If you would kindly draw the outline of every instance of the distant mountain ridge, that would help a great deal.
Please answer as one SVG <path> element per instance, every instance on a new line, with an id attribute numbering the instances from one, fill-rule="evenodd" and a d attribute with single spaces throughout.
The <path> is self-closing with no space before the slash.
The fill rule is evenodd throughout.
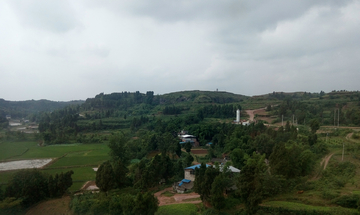
<path id="1" fill-rule="evenodd" d="M 25 117 L 30 114 L 45 111 L 43 112 L 48 112 L 63 108 L 70 105 L 79 105 L 85 102 L 81 100 L 67 101 L 69 102 L 62 102 L 52 101 L 44 99 L 40 100 L 36 100 L 16 101 L 9 101 L 2 99 L 0 99 L 0 115 L 10 115 L 13 117 L 18 118 Z"/>

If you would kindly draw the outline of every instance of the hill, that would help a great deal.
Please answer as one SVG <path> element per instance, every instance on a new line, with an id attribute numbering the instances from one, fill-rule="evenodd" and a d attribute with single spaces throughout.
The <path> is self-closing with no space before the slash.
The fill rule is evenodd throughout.
<path id="1" fill-rule="evenodd" d="M 59 102 L 47 100 L 43 99 L 44 100 L 38 100 L 16 101 L 9 101 L 2 99 L 0 99 L 0 114 L 1 116 L 6 115 L 10 115 L 14 118 L 21 118 L 26 117 L 30 114 L 36 113 L 39 112 L 49 112 L 63 108 L 70 105 L 78 105 L 83 103 L 84 101 L 81 100 L 65 102 Z"/>

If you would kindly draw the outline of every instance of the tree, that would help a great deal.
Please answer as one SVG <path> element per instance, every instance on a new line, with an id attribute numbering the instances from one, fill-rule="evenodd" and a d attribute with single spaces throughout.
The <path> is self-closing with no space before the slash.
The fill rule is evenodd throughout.
<path id="1" fill-rule="evenodd" d="M 202 163 L 199 168 L 195 168 L 195 177 L 194 186 L 193 188 L 196 193 L 200 194 L 200 197 L 203 202 L 204 200 L 204 195 L 202 194 L 205 189 L 205 183 L 204 185 L 205 180 L 206 164 Z"/>
<path id="2" fill-rule="evenodd" d="M 186 166 L 191 166 L 191 165 L 194 160 L 193 156 L 189 153 L 188 152 L 185 158 L 185 162 Z"/>
<path id="3" fill-rule="evenodd" d="M 241 172 L 239 179 L 240 196 L 242 200 L 245 204 L 246 209 L 249 214 L 255 214 L 258 208 L 258 205 L 262 202 L 263 196 L 263 184 L 265 177 L 267 167 L 264 161 L 266 155 L 259 155 L 254 152 L 251 158 L 248 159 L 246 163 Z"/>
<path id="4" fill-rule="evenodd" d="M 127 184 L 128 180 L 126 176 L 128 172 L 128 171 L 127 167 L 123 164 L 121 160 L 117 160 L 112 162 L 112 166 L 114 174 L 116 185 L 117 188 L 122 188 Z"/>
<path id="5" fill-rule="evenodd" d="M 256 148 L 256 151 L 260 153 L 261 154 L 265 154 L 267 159 L 271 155 L 274 145 L 274 141 L 266 134 L 260 134 L 262 135 L 258 135 L 255 139 L 254 144 Z"/>
<path id="6" fill-rule="evenodd" d="M 186 142 L 184 145 L 184 147 L 187 153 L 188 152 L 189 153 L 191 151 L 192 145 L 190 142 Z"/>
<path id="7" fill-rule="evenodd" d="M 211 186 L 211 197 L 210 199 L 211 203 L 215 209 L 220 210 L 224 208 L 225 206 L 225 201 L 224 192 L 226 189 L 227 185 L 227 181 L 224 177 L 224 174 L 221 174 L 215 177 L 214 181 Z"/>
<path id="8" fill-rule="evenodd" d="M 316 119 L 314 119 L 310 121 L 310 125 L 311 131 L 314 135 L 316 132 L 320 127 L 319 121 Z"/>
<path id="9" fill-rule="evenodd" d="M 106 192 L 112 189 L 116 188 L 116 183 L 114 175 L 114 172 L 111 164 L 110 161 L 106 161 L 99 167 L 97 172 L 96 173 L 96 185 L 99 187 L 100 191 Z"/>
<path id="10" fill-rule="evenodd" d="M 143 194 L 142 193 L 138 193 L 135 199 L 135 204 L 133 210 L 133 214 L 140 215 L 148 215 L 155 214 L 158 208 L 158 204 L 159 204 L 158 200 L 154 195 L 149 192 L 147 192 Z"/>
<path id="11" fill-rule="evenodd" d="M 219 169 L 218 169 L 211 167 L 206 168 L 206 164 L 202 163 L 200 167 L 195 169 L 195 173 L 194 190 L 196 192 L 199 194 L 202 201 L 210 201 L 212 185 L 216 177 L 220 174 Z"/>
<path id="12" fill-rule="evenodd" d="M 127 165 L 129 161 L 128 158 L 128 154 L 125 146 L 129 139 L 128 138 L 125 134 L 121 133 L 122 134 L 117 134 L 112 136 L 110 139 L 109 143 L 110 153 L 109 153 L 113 160 L 117 160 L 120 159 L 123 164 L 126 165 Z"/>
<path id="13" fill-rule="evenodd" d="M 234 166 L 235 167 L 239 169 L 243 169 L 242 168 L 245 164 L 244 165 L 245 160 L 244 157 L 245 153 L 241 149 L 237 148 L 233 150 L 230 155 L 231 160 Z"/>
<path id="14" fill-rule="evenodd" d="M 47 176 L 40 172 L 39 170 L 34 169 L 32 170 L 22 170 L 14 174 L 13 178 L 9 182 L 6 188 L 5 195 L 7 197 L 23 198 L 23 204 L 28 205 L 35 203 L 49 196 L 48 187 L 48 180 Z"/>

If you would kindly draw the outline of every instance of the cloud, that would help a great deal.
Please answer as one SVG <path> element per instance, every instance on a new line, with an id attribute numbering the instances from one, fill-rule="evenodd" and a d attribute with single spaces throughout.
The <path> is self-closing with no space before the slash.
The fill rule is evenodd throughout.
<path id="1" fill-rule="evenodd" d="M 45 0 L 13 0 L 8 1 L 18 16 L 20 23 L 26 27 L 28 26 L 56 33 L 61 33 L 66 32 L 75 28 L 79 23 L 77 19 L 69 1 L 57 0 L 53 0 L 49 1 Z"/>
<path id="2" fill-rule="evenodd" d="M 30 1 L 0 1 L 0 30 L 6 33 L 0 34 L 0 68 L 2 75 L 0 82 L 0 98 L 15 99 L 47 98 L 55 100 L 86 99 L 100 92 L 145 91 L 152 90 L 159 94 L 181 90 L 199 89 L 204 90 L 225 90 L 240 94 L 251 95 L 267 93 L 274 91 L 330 91 L 334 89 L 357 89 L 360 76 L 358 70 L 360 26 L 360 0 L 329 1 L 311 0 L 279 1 L 214 1 L 166 1 L 162 0 L 116 1 L 105 0 L 101 1 L 52 1 L 32 0 Z M 7 91 L 7 89 L 20 85 L 19 90 Z"/>

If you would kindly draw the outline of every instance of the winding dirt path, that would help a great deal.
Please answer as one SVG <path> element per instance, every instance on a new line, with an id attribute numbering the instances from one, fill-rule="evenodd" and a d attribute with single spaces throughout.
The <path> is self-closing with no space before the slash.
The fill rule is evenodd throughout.
<path id="1" fill-rule="evenodd" d="M 167 188 L 154 194 L 154 196 L 158 198 L 159 202 L 159 206 L 166 205 L 174 204 L 191 203 L 195 204 L 203 202 L 200 200 L 191 201 L 186 201 L 186 200 L 198 198 L 200 197 L 200 195 L 194 192 L 185 194 L 180 194 L 176 193 L 172 196 L 171 197 L 163 196 L 161 194 L 167 191 L 174 193 L 172 187 L 168 187 L 170 188 Z"/>
<path id="2" fill-rule="evenodd" d="M 327 166 L 329 161 L 334 154 L 335 153 L 332 153 L 324 157 L 320 164 L 320 166 L 324 165 L 324 168 L 323 169 L 325 170 Z"/>

